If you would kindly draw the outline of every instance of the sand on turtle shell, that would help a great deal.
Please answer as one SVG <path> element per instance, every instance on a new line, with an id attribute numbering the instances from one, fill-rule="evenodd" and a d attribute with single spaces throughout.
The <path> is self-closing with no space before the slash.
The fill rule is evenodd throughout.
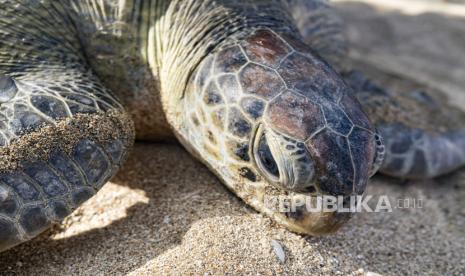
<path id="1" fill-rule="evenodd" d="M 0 274 L 50 275 L 67 274 L 99 275 L 108 274 L 158 275 L 163 274 L 188 275 L 204 273 L 215 274 L 297 274 L 314 275 L 322 274 L 361 275 L 375 273 L 386 275 L 420 274 L 441 275 L 461 275 L 465 270 L 465 169 L 435 180 L 408 182 L 380 176 L 373 178 L 366 193 L 370 195 L 387 195 L 394 203 L 398 199 L 421 199 L 422 208 L 397 208 L 391 212 L 358 214 L 335 235 L 326 237 L 307 237 L 291 233 L 277 226 L 268 218 L 255 212 L 230 192 L 201 164 L 193 159 L 178 145 L 141 143 L 136 145 L 133 153 L 119 174 L 97 194 L 57 227 L 32 241 L 0 254 Z M 348 21 L 354 18 L 348 26 L 351 42 L 357 46 L 363 41 L 374 45 L 370 56 L 377 52 L 384 58 L 391 57 L 390 70 L 397 68 L 422 73 L 415 65 L 427 63 L 429 55 L 418 55 L 418 43 L 428 43 L 428 53 L 435 57 L 429 60 L 430 67 L 422 72 L 433 80 L 443 80 L 442 84 L 454 88 L 465 81 L 455 72 L 463 72 L 465 55 L 455 57 L 456 64 L 447 56 L 456 54 L 462 43 L 459 38 L 464 36 L 465 18 L 454 18 L 435 14 L 423 15 L 415 19 L 398 11 L 381 11 L 361 3 L 338 3 L 338 9 Z M 408 41 L 397 37 L 395 33 L 425 29 L 428 22 L 446 33 L 431 33 L 428 41 L 424 41 L 426 35 L 413 37 Z M 377 47 L 388 33 L 393 39 L 404 40 L 402 48 Z M 284 263 L 280 261 L 273 246 L 277 242 L 281 245 L 285 256 Z M 465 106 L 461 92 L 452 89 L 457 97 L 456 104 Z M 377 24 L 378 32 L 366 32 L 364 28 Z M 432 50 L 434 45 L 439 48 L 447 44 L 448 52 Z M 374 58 L 367 58 L 367 63 L 383 65 Z M 402 31 L 393 27 L 402 25 Z M 410 50 L 411 57 L 404 58 Z M 366 48 L 357 48 L 363 53 Z M 453 26 L 462 26 L 461 30 Z"/>

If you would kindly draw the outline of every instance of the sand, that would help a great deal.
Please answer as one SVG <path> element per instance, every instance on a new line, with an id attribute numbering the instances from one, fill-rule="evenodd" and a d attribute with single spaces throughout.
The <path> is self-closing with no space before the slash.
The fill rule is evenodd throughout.
<path id="1" fill-rule="evenodd" d="M 92 275 L 111 274 L 170 274 L 185 275 L 205 273 L 214 274 L 308 274 L 397 275 L 402 274 L 459 275 L 465 271 L 465 168 L 449 176 L 427 181 L 405 181 L 379 176 L 372 179 L 367 191 L 369 195 L 387 195 L 395 203 L 399 198 L 422 203 L 422 208 L 396 208 L 391 212 L 358 214 L 335 235 L 326 237 L 306 237 L 289 232 L 250 208 L 230 192 L 203 166 L 177 145 L 139 143 L 120 173 L 97 194 L 58 226 L 32 241 L 0 254 L 0 274 L 88 274 Z M 365 62 L 403 75 L 424 73 L 426 79 L 433 80 L 437 88 L 450 87 L 448 91 L 457 105 L 465 106 L 464 94 L 457 87 L 465 87 L 459 73 L 465 71 L 463 49 L 464 28 L 459 29 L 460 23 L 465 24 L 465 18 L 436 13 L 414 16 L 390 9 L 372 8 L 366 4 L 337 2 L 338 9 L 346 20 L 352 21 L 347 30 L 356 49 L 352 57 L 367 55 Z M 405 32 L 429 28 L 443 31 L 406 38 Z M 283 246 L 284 262 L 279 259 L 272 244 Z M 381 44 L 387 33 L 392 40 L 390 48 Z M 366 28 L 376 25 L 386 31 L 367 32 Z M 360 40 L 372 44 L 373 48 L 367 48 Z M 420 51 L 418 45 L 427 45 Z M 373 57 L 383 56 L 384 61 Z"/>

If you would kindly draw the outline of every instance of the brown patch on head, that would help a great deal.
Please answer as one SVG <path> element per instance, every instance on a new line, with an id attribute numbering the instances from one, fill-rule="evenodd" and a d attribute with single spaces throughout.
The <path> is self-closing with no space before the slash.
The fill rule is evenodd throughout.
<path id="1" fill-rule="evenodd" d="M 246 40 L 242 45 L 246 53 L 250 60 L 259 63 L 275 68 L 279 65 L 280 61 L 292 50 L 282 39 L 272 32 L 267 30 L 260 30 Z"/>
<path id="2" fill-rule="evenodd" d="M 240 82 L 242 86 L 244 93 L 246 93 L 260 96 L 266 99 L 271 99 L 282 91 L 285 87 L 285 85 L 281 78 L 273 70 L 254 64 L 248 64 L 240 73 Z"/>
<path id="3" fill-rule="evenodd" d="M 324 127 L 325 124 L 323 115 L 319 106 L 313 103 L 303 96 L 287 91 L 272 101 L 266 113 L 266 120 L 270 123 L 272 127 L 285 134 L 300 140 L 305 140 L 309 137 L 316 131 Z"/>
<path id="4" fill-rule="evenodd" d="M 307 87 L 301 87 L 304 83 L 308 85 L 311 83 L 305 80 L 317 74 L 319 69 L 314 63 L 304 56 L 294 53 L 285 60 L 282 64 L 278 71 L 286 82 L 289 88 L 294 88 L 298 90 L 307 90 Z"/>

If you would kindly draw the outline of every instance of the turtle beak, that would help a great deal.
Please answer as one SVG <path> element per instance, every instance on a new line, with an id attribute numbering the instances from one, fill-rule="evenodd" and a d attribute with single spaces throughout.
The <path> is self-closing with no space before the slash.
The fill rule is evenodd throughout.
<path id="1" fill-rule="evenodd" d="M 347 136 L 341 136 L 328 129 L 321 132 L 307 141 L 307 145 L 315 162 L 317 187 L 321 194 L 340 196 L 359 195 L 363 193 L 366 187 L 369 178 L 372 174 L 375 166 L 376 155 L 378 151 L 376 139 L 378 136 L 374 133 L 365 129 L 354 127 Z"/>

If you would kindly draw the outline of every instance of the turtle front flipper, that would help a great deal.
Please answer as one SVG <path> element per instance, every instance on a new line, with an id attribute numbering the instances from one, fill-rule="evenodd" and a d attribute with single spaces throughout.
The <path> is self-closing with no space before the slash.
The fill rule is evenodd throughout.
<path id="1" fill-rule="evenodd" d="M 346 81 L 353 89 L 356 96 L 384 139 L 385 143 L 385 159 L 380 169 L 381 173 L 403 178 L 417 179 L 422 178 L 430 178 L 445 174 L 465 165 L 465 130 L 459 121 L 465 117 L 462 111 L 448 105 L 441 97 L 440 93 L 428 93 L 423 90 L 418 90 L 419 85 L 407 80 L 400 81 L 398 77 L 393 77 L 400 87 L 388 91 L 369 79 L 362 73 L 358 71 L 352 71 L 344 74 Z M 388 79 L 389 75 L 378 72 L 378 75 L 385 75 L 381 79 Z M 370 74 L 376 74 L 376 68 L 370 68 Z M 414 92 L 402 93 L 410 90 Z"/>
<path id="2" fill-rule="evenodd" d="M 79 44 L 75 38 L 71 23 L 67 24 L 58 1 L 38 4 L 17 5 L 0 0 L 2 15 L 0 19 L 0 252 L 35 237 L 53 223 L 61 220 L 98 191 L 109 178 L 114 175 L 132 144 L 134 137 L 132 122 L 120 105 L 92 74 L 79 54 Z"/>

